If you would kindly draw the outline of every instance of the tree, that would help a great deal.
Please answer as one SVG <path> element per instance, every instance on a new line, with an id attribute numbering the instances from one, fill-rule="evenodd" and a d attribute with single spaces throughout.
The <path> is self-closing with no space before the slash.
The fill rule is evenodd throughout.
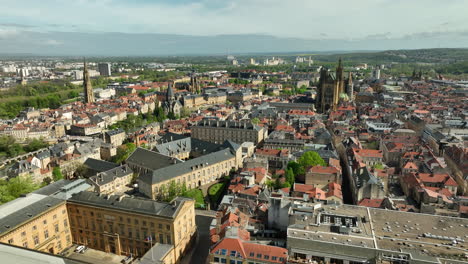
<path id="1" fill-rule="evenodd" d="M 88 178 L 88 174 L 89 168 L 84 164 L 80 164 L 75 170 L 75 174 L 74 172 L 75 177 L 82 178 Z"/>
<path id="2" fill-rule="evenodd" d="M 53 173 L 53 179 L 54 181 L 58 181 L 64 178 L 62 173 L 59 167 L 54 167 L 53 170 L 52 175 Z"/>
<path id="3" fill-rule="evenodd" d="M 177 117 L 174 113 L 174 111 L 173 113 L 172 111 L 168 113 L 167 117 L 171 120 L 176 120 L 177 118 Z"/>
<path id="4" fill-rule="evenodd" d="M 290 184 L 291 186 L 294 185 L 295 181 L 295 175 L 292 168 L 288 168 L 285 173 L 285 176 L 286 182 Z"/>
<path id="5" fill-rule="evenodd" d="M 315 166 L 318 165 L 323 166 L 327 166 L 326 162 L 322 159 L 318 153 L 314 151 L 307 151 L 309 152 L 305 152 L 298 160 L 298 163 L 305 169 L 311 166 Z"/>
<path id="6" fill-rule="evenodd" d="M 190 109 L 186 108 L 187 107 L 182 107 L 180 111 L 180 114 L 181 118 L 189 117 L 191 114 L 191 113 Z"/>
<path id="7" fill-rule="evenodd" d="M 15 199 L 24 194 L 29 193 L 39 188 L 40 186 L 32 182 L 32 178 L 29 176 L 24 178 L 22 177 L 18 177 L 12 178 L 8 181 L 4 180 L 0 180 L 0 204 L 8 202 Z"/>
<path id="8" fill-rule="evenodd" d="M 43 180 L 42 185 L 41 183 L 41 187 L 49 185 L 52 181 L 53 180 L 49 177 L 45 177 Z"/>
<path id="9" fill-rule="evenodd" d="M 136 145 L 133 143 L 127 143 L 127 144 L 119 146 L 117 149 L 117 153 L 116 156 L 113 157 L 112 161 L 119 164 L 126 160 L 131 153 L 136 149 Z"/>
<path id="10" fill-rule="evenodd" d="M 26 146 L 24 146 L 24 150 L 27 152 L 31 152 L 44 148 L 46 148 L 48 145 L 49 144 L 45 142 L 43 138 L 39 138 L 41 139 L 33 139 L 28 141 Z"/>
<path id="11" fill-rule="evenodd" d="M 305 174 L 305 171 L 303 167 L 298 163 L 294 161 L 290 161 L 287 166 L 288 169 L 291 168 L 295 176 L 296 175 L 301 175 Z"/>
<path id="12" fill-rule="evenodd" d="M 157 107 L 155 110 L 155 114 L 158 122 L 162 123 L 163 121 L 167 119 L 167 117 L 162 107 Z"/>
<path id="13" fill-rule="evenodd" d="M 384 168 L 383 164 L 381 163 L 377 163 L 373 165 L 372 168 L 380 170 L 383 170 Z"/>
<path id="14" fill-rule="evenodd" d="M 260 119 L 258 118 L 253 118 L 251 121 L 252 124 L 258 125 L 260 123 Z"/>

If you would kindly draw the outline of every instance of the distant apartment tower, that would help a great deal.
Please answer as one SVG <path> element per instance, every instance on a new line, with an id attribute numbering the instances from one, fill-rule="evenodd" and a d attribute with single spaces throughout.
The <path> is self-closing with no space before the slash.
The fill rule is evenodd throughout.
<path id="1" fill-rule="evenodd" d="M 381 71 L 379 66 L 377 66 L 373 72 L 373 77 L 376 79 L 380 79 Z"/>
<path id="2" fill-rule="evenodd" d="M 111 64 L 109 63 L 99 63 L 98 65 L 98 69 L 101 76 L 111 76 Z"/>

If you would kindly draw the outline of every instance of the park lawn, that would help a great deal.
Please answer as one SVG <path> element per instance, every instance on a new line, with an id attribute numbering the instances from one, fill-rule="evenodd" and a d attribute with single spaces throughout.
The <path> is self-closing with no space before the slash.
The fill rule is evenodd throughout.
<path id="1" fill-rule="evenodd" d="M 203 194 L 201 190 L 197 189 L 192 189 L 187 191 L 185 196 L 195 199 L 196 205 L 196 207 L 198 207 L 205 204 Z"/>
<path id="2" fill-rule="evenodd" d="M 224 188 L 226 184 L 225 182 L 221 182 L 223 183 L 219 183 L 215 184 L 209 188 L 208 193 L 212 202 L 218 202 L 219 199 L 224 190 Z"/>

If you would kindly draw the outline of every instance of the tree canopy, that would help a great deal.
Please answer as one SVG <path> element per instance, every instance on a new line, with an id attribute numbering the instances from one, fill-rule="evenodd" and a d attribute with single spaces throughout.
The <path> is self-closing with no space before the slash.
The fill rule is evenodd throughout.
<path id="1" fill-rule="evenodd" d="M 326 162 L 322 159 L 318 153 L 314 151 L 307 151 L 298 159 L 298 163 L 305 169 L 311 166 L 315 166 L 318 165 L 323 166 L 327 166 Z"/>
<path id="2" fill-rule="evenodd" d="M 29 193 L 41 187 L 40 185 L 33 183 L 31 177 L 22 178 L 20 177 L 16 177 L 7 181 L 5 180 L 0 180 L 0 204 L 8 202 L 17 198 L 24 194 Z"/>

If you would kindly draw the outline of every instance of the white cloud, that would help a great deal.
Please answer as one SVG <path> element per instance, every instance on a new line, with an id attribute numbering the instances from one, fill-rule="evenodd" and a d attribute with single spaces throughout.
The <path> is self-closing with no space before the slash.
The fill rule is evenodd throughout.
<path id="1" fill-rule="evenodd" d="M 6 39 L 11 38 L 19 34 L 19 31 L 15 29 L 0 28 L 0 39 Z"/>
<path id="2" fill-rule="evenodd" d="M 430 31 L 444 23 L 445 29 L 451 31 L 466 30 L 468 26 L 468 17 L 465 13 L 468 8 L 468 1 L 458 0 L 439 1 L 435 0 L 301 0 L 201 0 L 192 2 L 166 1 L 82 0 L 46 0 L 38 1 L 34 0 L 12 1 L 2 4 L 6 0 L 0 0 L 0 22 L 19 23 L 29 21 L 43 30 L 55 30 L 46 25 L 55 24 L 63 25 L 61 30 L 77 31 L 71 25 L 78 25 L 79 31 L 101 32 L 159 33 L 195 35 L 252 34 L 258 33 L 284 37 L 347 39 L 365 38 L 367 36 L 379 36 L 383 34 L 398 37 Z M 447 21 L 457 21 L 446 25 Z"/>
<path id="3" fill-rule="evenodd" d="M 50 40 L 46 40 L 44 43 L 44 44 L 49 45 L 55 46 L 60 45 L 64 44 L 63 43 L 63 42 L 52 39 L 48 39 Z"/>

